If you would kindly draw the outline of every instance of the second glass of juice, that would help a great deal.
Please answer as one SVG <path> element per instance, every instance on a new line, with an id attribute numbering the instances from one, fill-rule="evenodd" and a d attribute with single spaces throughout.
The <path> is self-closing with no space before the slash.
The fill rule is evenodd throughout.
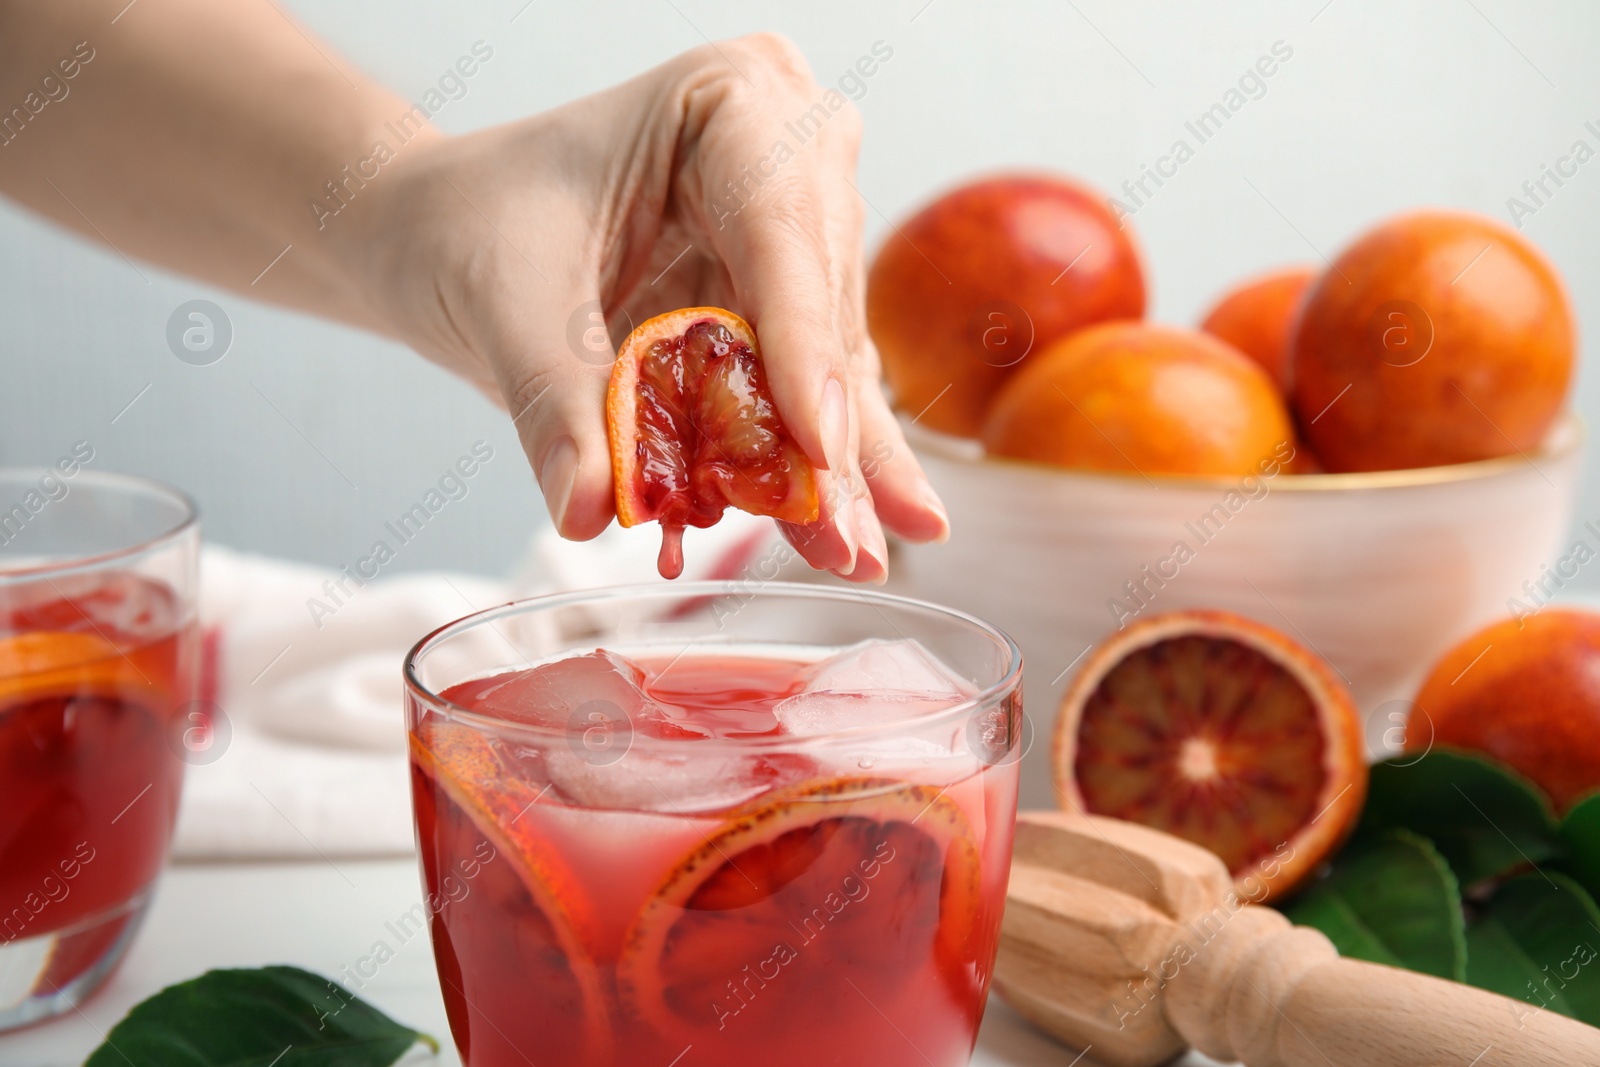
<path id="1" fill-rule="evenodd" d="M 539 598 L 470 616 L 423 639 L 406 662 L 415 815 L 436 961 L 454 1037 L 467 1067 L 732 1064 L 954 1067 L 969 1062 L 996 954 L 1014 824 L 1022 727 L 1020 654 L 1007 636 L 968 615 L 884 594 L 802 585 L 695 582 Z"/>
<path id="2" fill-rule="evenodd" d="M 180 492 L 144 479 L 84 470 L 93 450 L 82 444 L 52 468 L 0 470 L 0 1031 L 75 1009 L 120 962 L 147 908 L 170 844 L 188 751 L 184 739 L 204 730 L 198 696 L 197 569 L 199 533 L 193 506 Z"/>

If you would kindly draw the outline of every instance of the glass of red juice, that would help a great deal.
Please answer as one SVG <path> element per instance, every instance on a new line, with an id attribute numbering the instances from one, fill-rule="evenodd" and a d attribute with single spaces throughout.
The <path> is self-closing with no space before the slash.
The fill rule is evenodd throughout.
<path id="1" fill-rule="evenodd" d="M 185 495 L 158 483 L 83 469 L 84 457 L 76 452 L 51 468 L 0 468 L 0 1031 L 69 1010 L 95 989 L 116 966 L 136 932 L 168 850 L 185 766 L 186 741 L 205 726 L 196 712 L 196 597 L 199 532 L 193 505 Z"/>
<path id="2" fill-rule="evenodd" d="M 415 818 L 435 958 L 452 1031 L 466 1067 L 552 1067 L 873 1064 L 877 1067 L 952 1067 L 969 1062 L 989 987 L 1007 881 L 1022 747 L 1021 654 L 1005 634 L 968 615 L 911 600 L 853 589 L 776 583 L 711 582 L 631 587 L 537 598 L 479 613 L 437 630 L 415 646 L 405 665 Z"/>

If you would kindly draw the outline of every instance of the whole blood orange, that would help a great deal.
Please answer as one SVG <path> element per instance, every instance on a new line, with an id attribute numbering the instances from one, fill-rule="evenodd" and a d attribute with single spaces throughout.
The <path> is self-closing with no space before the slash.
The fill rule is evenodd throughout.
<path id="1" fill-rule="evenodd" d="M 1226 863 L 1241 893 L 1258 902 L 1284 895 L 1303 883 L 1349 834 L 1364 802 L 1368 776 L 1359 714 L 1347 688 L 1323 660 L 1272 628 L 1240 616 L 1218 611 L 1181 611 L 1153 617 L 1120 630 L 1098 646 L 1070 684 L 1062 704 L 1054 741 L 1054 772 L 1062 806 L 1149 825 L 1208 848 Z"/>
<path id="2" fill-rule="evenodd" d="M 1080 469 L 1170 474 L 1244 475 L 1262 472 L 1266 465 L 1287 463 L 1294 455 L 1293 430 L 1286 408 L 1264 370 L 1226 344 L 1199 332 L 1135 322 L 1114 322 L 1079 331 L 1032 358 L 996 395 L 982 434 L 989 453 Z"/>
<path id="3" fill-rule="evenodd" d="M 1286 386 L 1286 367 L 1290 338 L 1304 295 L 1319 273 L 1312 268 L 1303 266 L 1278 270 L 1252 279 L 1229 290 L 1203 318 L 1200 329 L 1228 343 L 1260 364 L 1281 391 Z"/>
<path id="4" fill-rule="evenodd" d="M 1479 460 L 1538 448 L 1563 404 L 1572 374 L 1576 331 L 1568 298 L 1557 272 L 1533 245 L 1508 227 L 1478 215 L 1431 210 L 1404 215 L 1376 227 L 1346 249 L 1310 290 L 1291 345 L 1290 374 L 1293 404 L 1313 450 L 1330 472 L 1426 467 Z"/>
<path id="5" fill-rule="evenodd" d="M 924 425 L 970 438 L 978 435 L 990 397 L 1026 357 L 1071 332 L 1105 320 L 1142 317 L 1146 288 L 1132 230 L 1122 227 L 1102 195 L 1075 182 L 1050 175 L 1012 175 L 977 181 L 945 194 L 897 227 L 879 252 L 868 275 L 867 320 L 897 405 Z"/>
<path id="6" fill-rule="evenodd" d="M 1585 611 L 1551 608 L 1522 619 L 1509 619 L 1486 627 L 1452 648 L 1434 667 L 1418 692 L 1407 728 L 1407 749 L 1419 750 L 1433 743 L 1480 752 L 1513 768 L 1541 788 L 1561 814 L 1587 794 L 1600 789 L 1600 615 Z"/>
<path id="7" fill-rule="evenodd" d="M 819 517 L 819 502 L 814 468 L 784 426 L 768 391 L 759 345 L 751 328 L 741 317 L 720 308 L 688 308 L 651 318 L 631 332 L 620 348 L 608 385 L 607 414 L 617 513 L 622 527 L 658 520 L 664 529 L 659 569 L 664 577 L 677 577 L 682 571 L 681 535 L 685 526 L 707 527 L 716 523 L 727 506 L 793 523 L 808 523 Z"/>

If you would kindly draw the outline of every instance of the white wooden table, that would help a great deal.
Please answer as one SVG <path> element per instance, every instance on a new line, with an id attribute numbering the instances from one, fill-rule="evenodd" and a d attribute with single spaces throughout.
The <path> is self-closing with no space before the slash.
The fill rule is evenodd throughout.
<path id="1" fill-rule="evenodd" d="M 116 977 L 80 1011 L 0 1038 L 0 1067 L 70 1067 L 80 1064 L 131 1006 L 163 987 L 213 968 L 290 963 L 333 977 L 372 954 L 375 943 L 384 940 L 395 953 L 359 993 L 399 1021 L 438 1036 L 447 1049 L 435 1059 L 417 1049 L 403 1062 L 458 1067 L 460 1062 L 449 1043 L 448 1028 L 426 936 L 400 943 L 386 925 L 408 913 L 420 896 L 416 863 L 408 860 L 337 860 L 311 863 L 181 864 L 167 871 L 148 922 Z M 995 1000 L 990 1004 L 972 1067 L 1091 1067 L 1093 1062 L 1050 1041 Z M 1212 1062 L 1193 1055 L 1177 1067 L 1199 1067 Z"/>

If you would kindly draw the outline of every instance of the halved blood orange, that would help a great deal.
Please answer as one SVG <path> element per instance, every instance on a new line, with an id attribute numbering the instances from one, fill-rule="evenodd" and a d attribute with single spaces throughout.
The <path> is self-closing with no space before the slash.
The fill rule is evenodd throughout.
<path id="1" fill-rule="evenodd" d="M 772 401 L 756 336 L 744 319 L 722 308 L 686 308 L 649 319 L 634 330 L 622 344 L 608 384 L 607 411 L 617 514 L 622 527 L 659 520 L 664 534 L 658 569 L 669 579 L 682 573 L 681 535 L 686 526 L 707 527 L 717 523 L 727 506 L 793 523 L 808 523 L 819 517 L 819 502 L 814 468 L 787 431 Z"/>
<path id="2" fill-rule="evenodd" d="M 1208 848 L 1225 861 L 1241 893 L 1258 902 L 1287 894 L 1306 880 L 1350 832 L 1364 802 L 1368 776 L 1359 714 L 1347 687 L 1321 658 L 1273 628 L 1229 612 L 1193 610 L 1155 616 L 1118 631 L 1096 648 L 1069 686 L 1062 703 L 1054 741 L 1054 773 L 1062 806 L 1149 825 Z"/>
<path id="3" fill-rule="evenodd" d="M 793 1005 L 835 1002 L 847 979 L 876 999 L 889 997 L 910 978 L 932 967 L 959 992 L 964 984 L 980 902 L 981 872 L 976 837 L 961 808 L 938 788 L 879 778 L 837 778 L 808 783 L 768 795 L 735 816 L 677 864 L 635 920 L 627 935 L 616 975 L 622 1004 L 665 1035 L 690 1040 L 695 1033 L 720 1030 L 730 1015 L 782 1047 L 785 1034 L 814 1031 L 819 1022 Z M 781 984 L 782 995 L 760 996 L 768 984 Z"/>
<path id="4" fill-rule="evenodd" d="M 522 818 L 540 798 L 540 791 L 506 771 L 490 742 L 470 727 L 438 721 L 422 724 L 409 739 L 414 763 L 421 775 L 435 784 L 448 803 L 440 804 L 435 796 L 417 798 L 433 812 L 434 833 L 460 847 L 475 832 L 496 851 L 471 881 L 458 881 L 470 893 L 487 893 L 497 898 L 495 907 L 475 907 L 465 914 L 461 926 L 444 925 L 445 952 L 439 953 L 441 980 L 455 982 L 464 1000 L 482 1012 L 482 1002 L 460 987 L 463 969 L 454 963 L 457 954 L 473 956 L 476 973 L 515 971 L 528 995 L 568 1003 L 578 1019 L 584 1048 L 599 1062 L 607 1062 L 613 1038 L 605 984 L 588 945 L 594 943 L 597 920 L 577 881 L 555 850 L 534 830 L 534 820 Z M 487 915 L 496 919 L 493 930 L 475 921 Z M 516 873 L 507 878 L 497 863 L 507 863 Z M 432 848 L 423 848 L 425 860 L 439 861 Z M 492 953 L 499 962 L 491 967 L 481 957 Z M 434 890 L 440 898 L 453 899 L 445 889 Z M 451 1019 L 458 1036 L 468 1030 Z"/>

